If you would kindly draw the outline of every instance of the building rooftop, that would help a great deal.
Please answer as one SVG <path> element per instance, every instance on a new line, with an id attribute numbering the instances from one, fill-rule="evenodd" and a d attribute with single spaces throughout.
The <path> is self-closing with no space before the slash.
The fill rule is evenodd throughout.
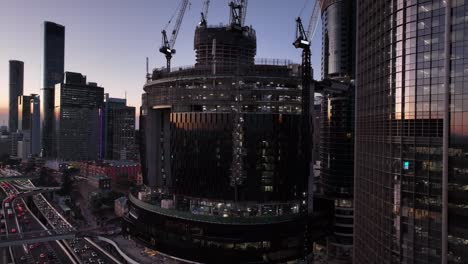
<path id="1" fill-rule="evenodd" d="M 83 163 L 88 164 L 103 167 L 112 167 L 135 166 L 139 166 L 140 164 L 140 163 L 130 160 L 104 160 L 100 161 L 91 161 L 85 162 Z"/>
<path id="2" fill-rule="evenodd" d="M 123 196 L 121 197 L 120 197 L 116 199 L 115 198 L 115 202 L 116 202 L 122 205 L 126 204 L 128 200 L 127 197 Z"/>
<path id="3" fill-rule="evenodd" d="M 89 178 L 93 180 L 103 180 L 108 179 L 110 178 L 104 175 L 91 175 L 87 178 Z"/>

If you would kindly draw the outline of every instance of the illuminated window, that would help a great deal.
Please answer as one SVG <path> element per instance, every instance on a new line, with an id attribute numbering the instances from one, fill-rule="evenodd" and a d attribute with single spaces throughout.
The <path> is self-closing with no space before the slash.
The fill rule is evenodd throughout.
<path id="1" fill-rule="evenodd" d="M 409 170 L 410 162 L 408 161 L 404 161 L 403 165 L 403 169 L 405 170 Z"/>

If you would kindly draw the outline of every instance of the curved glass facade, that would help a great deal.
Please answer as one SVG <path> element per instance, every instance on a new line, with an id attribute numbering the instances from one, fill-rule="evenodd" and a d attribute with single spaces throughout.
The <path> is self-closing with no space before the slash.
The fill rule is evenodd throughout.
<path id="1" fill-rule="evenodd" d="M 178 112 L 170 114 L 171 146 L 171 172 L 174 180 L 172 185 L 177 194 L 223 200 L 235 200 L 235 189 L 232 183 L 232 166 L 234 146 L 233 134 L 236 125 L 235 121 L 236 115 L 228 113 Z M 302 183 L 301 159 L 298 152 L 299 136 L 300 131 L 297 126 L 301 115 L 249 113 L 243 113 L 239 116 L 244 120 L 241 125 L 243 129 L 241 137 L 242 153 L 241 161 L 244 180 L 237 188 L 237 201 L 285 201 L 298 200 L 297 189 Z"/>
<path id="2" fill-rule="evenodd" d="M 296 259 L 302 254 L 303 246 L 305 218 L 290 217 L 286 216 L 280 217 L 263 216 L 259 217 L 230 217 L 197 215 L 179 210 L 167 209 L 141 201 L 130 193 L 129 200 L 129 213 L 125 218 L 124 229 L 135 238 L 152 248 L 182 258 L 205 263 L 278 263 Z"/>
<path id="3" fill-rule="evenodd" d="M 354 92 L 350 89 L 349 91 L 335 92 L 324 92 L 322 102 L 322 120 L 320 138 L 320 152 L 322 187 L 324 192 L 327 196 L 331 196 L 339 198 L 352 198 L 353 194 L 354 141 L 354 102 L 353 98 Z"/>
<path id="4" fill-rule="evenodd" d="M 353 78 L 354 74 L 355 49 L 354 42 L 355 31 L 354 6 L 354 0 L 320 0 L 322 9 L 322 76 L 323 79 L 336 79 L 349 80 Z"/>
<path id="5" fill-rule="evenodd" d="M 467 249 L 468 244 L 467 207 L 468 177 L 465 172 L 468 163 L 465 155 L 468 142 L 464 128 L 468 123 L 464 111 L 468 64 L 465 56 L 468 56 L 466 37 L 468 4 L 463 1 L 449 1 L 451 12 L 447 13 L 446 1 L 383 0 L 379 1 L 358 1 L 357 16 L 357 46 L 356 146 L 355 221 L 355 242 L 354 263 L 442 263 L 447 256 L 447 263 L 468 263 Z M 444 133 L 444 119 L 447 113 L 448 131 Z M 448 224 L 444 220 L 446 215 L 443 210 L 448 207 Z M 443 191 L 448 189 L 448 201 L 444 200 Z M 450 66 L 450 76 L 446 76 L 446 64 Z M 451 104 L 445 104 L 445 96 L 449 96 Z M 444 158 L 448 158 L 448 166 L 444 168 Z M 444 184 L 443 177 L 448 178 L 448 185 Z M 447 252 L 444 246 L 446 239 L 448 246 Z M 451 25 L 446 26 L 445 21 L 451 21 Z M 444 149 L 444 140 L 449 143 Z"/>
<path id="6" fill-rule="evenodd" d="M 341 263 L 351 263 L 353 240 L 353 193 L 354 171 L 354 91 L 352 85 L 345 85 L 348 88 L 340 91 L 331 89 L 323 91 L 321 122 L 320 131 L 320 180 L 321 192 L 334 203 L 334 218 L 332 230 L 333 234 L 327 237 L 327 256 L 330 263 L 338 262 Z"/>

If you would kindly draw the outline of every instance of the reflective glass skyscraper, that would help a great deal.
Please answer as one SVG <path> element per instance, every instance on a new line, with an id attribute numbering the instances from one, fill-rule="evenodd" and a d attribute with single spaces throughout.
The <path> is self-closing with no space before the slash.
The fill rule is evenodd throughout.
<path id="1" fill-rule="evenodd" d="M 54 88 L 55 84 L 62 82 L 64 75 L 64 60 L 65 38 L 65 27 L 55 23 L 46 21 L 43 25 L 43 52 L 42 75 L 42 98 L 41 102 L 42 136 L 42 153 L 45 158 L 54 155 L 53 148 L 54 118 Z"/>
<path id="2" fill-rule="evenodd" d="M 357 56 L 355 180 L 355 212 L 354 263 L 468 263 L 468 72 L 468 1 L 432 0 L 359 0 L 357 10 Z"/>

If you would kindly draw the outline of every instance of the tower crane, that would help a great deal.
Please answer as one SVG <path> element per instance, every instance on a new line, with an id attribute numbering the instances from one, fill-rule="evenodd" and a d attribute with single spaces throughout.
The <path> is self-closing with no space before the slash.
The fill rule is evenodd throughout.
<path id="1" fill-rule="evenodd" d="M 302 105 L 301 128 L 301 151 L 304 162 L 306 176 L 304 186 L 308 186 L 308 181 L 306 180 L 309 176 L 310 172 L 311 152 L 312 147 L 311 142 L 311 126 L 310 117 L 314 115 L 314 108 L 310 106 L 311 102 L 311 96 L 314 97 L 314 91 L 311 87 L 311 51 L 310 46 L 315 33 L 321 8 L 320 4 L 322 0 L 316 0 L 312 12 L 307 31 L 306 32 L 299 16 L 296 20 L 296 37 L 293 43 L 294 47 L 302 50 L 302 67 L 301 71 L 302 85 Z M 304 253 L 307 254 L 309 245 L 308 237 L 309 227 L 307 221 L 305 226 L 304 249 Z M 311 213 L 311 209 L 308 205 L 307 209 L 303 208 L 303 213 Z M 304 195 L 301 199 L 308 200 L 308 195 Z M 306 194 L 309 192 L 303 192 Z"/>
<path id="2" fill-rule="evenodd" d="M 230 11 L 230 28 L 236 30 L 241 31 L 244 26 L 245 22 L 246 14 L 247 12 L 248 0 L 234 0 L 236 1 L 232 1 L 229 3 Z"/>
<path id="3" fill-rule="evenodd" d="M 162 31 L 162 44 L 159 51 L 165 55 L 167 63 L 167 72 L 170 72 L 171 66 L 171 62 L 172 56 L 177 52 L 174 48 L 175 43 L 186 10 L 190 0 L 182 0 L 178 8 L 178 13 L 176 21 L 169 40 L 168 38 L 166 30 L 173 18 L 175 16 L 173 15 L 166 26 Z"/>
<path id="4" fill-rule="evenodd" d="M 203 4 L 203 8 L 201 14 L 201 20 L 199 24 L 199 26 L 204 27 L 208 26 L 207 25 L 207 20 L 209 8 L 210 0 L 204 0 Z"/>

